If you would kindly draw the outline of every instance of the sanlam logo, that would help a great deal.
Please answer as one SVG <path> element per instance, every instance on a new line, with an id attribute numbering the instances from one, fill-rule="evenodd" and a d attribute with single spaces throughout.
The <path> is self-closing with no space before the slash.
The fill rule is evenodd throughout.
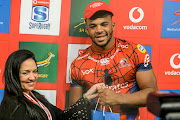
<path id="1" fill-rule="evenodd" d="M 176 16 L 180 16 L 180 10 L 179 10 L 175 12 L 174 15 Z M 177 21 L 172 24 L 170 25 L 172 25 L 176 24 L 180 22 L 180 20 Z"/>
<path id="2" fill-rule="evenodd" d="M 172 68 L 176 69 L 180 69 L 180 53 L 175 53 L 175 54 L 171 56 L 170 60 L 170 64 Z M 165 71 L 165 75 L 171 76 L 174 75 L 172 76 L 177 76 L 178 75 L 179 76 L 180 75 L 180 71 L 177 71 L 174 70 L 170 71 Z M 176 64 L 174 63 L 175 59 L 179 58 L 177 59 L 179 59 L 179 64 Z"/>
<path id="3" fill-rule="evenodd" d="M 142 21 L 144 17 L 144 13 L 143 9 L 142 9 L 139 7 L 134 7 L 130 10 L 129 14 L 129 18 L 132 22 L 136 24 L 137 23 L 141 22 Z M 122 27 L 126 30 L 147 30 L 147 26 L 142 26 L 131 24 L 133 25 L 128 25 Z M 139 14 L 139 17 L 138 18 L 134 18 L 135 11 L 136 12 L 140 13 Z"/>

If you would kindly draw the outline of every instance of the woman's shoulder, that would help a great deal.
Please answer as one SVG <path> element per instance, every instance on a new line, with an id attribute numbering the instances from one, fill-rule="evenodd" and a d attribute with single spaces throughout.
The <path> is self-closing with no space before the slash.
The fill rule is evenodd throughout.
<path id="1" fill-rule="evenodd" d="M 0 116 L 0 120 L 3 119 L 7 119 L 11 120 L 11 118 L 15 118 L 20 115 L 17 114 L 21 114 L 25 113 L 25 105 L 21 104 L 21 102 L 19 102 L 18 97 L 10 96 L 12 97 L 6 96 L 3 100 L 0 107 L 0 114 L 1 112 Z"/>

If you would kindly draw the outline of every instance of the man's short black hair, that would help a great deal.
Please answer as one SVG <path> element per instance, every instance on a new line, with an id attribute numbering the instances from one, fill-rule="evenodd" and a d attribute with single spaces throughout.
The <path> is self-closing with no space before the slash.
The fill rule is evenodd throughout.
<path id="1" fill-rule="evenodd" d="M 88 19 L 93 20 L 94 20 L 94 19 L 103 17 L 109 15 L 112 17 L 113 15 L 113 13 L 107 11 L 101 10 L 102 11 L 98 11 Z"/>

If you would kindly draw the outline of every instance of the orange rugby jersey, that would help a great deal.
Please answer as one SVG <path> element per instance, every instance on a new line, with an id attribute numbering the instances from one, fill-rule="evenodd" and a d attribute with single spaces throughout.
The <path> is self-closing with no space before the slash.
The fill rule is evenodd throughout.
<path id="1" fill-rule="evenodd" d="M 92 46 L 89 47 L 71 63 L 70 74 L 71 87 L 78 86 L 82 86 L 87 88 L 88 90 L 93 84 L 97 83 L 101 83 L 101 82 L 105 83 L 108 88 L 111 89 L 117 93 L 132 93 L 140 90 L 136 81 L 136 72 L 145 71 L 152 69 L 150 58 L 150 57 L 146 50 L 142 45 L 138 44 L 131 43 L 121 39 L 115 38 L 115 42 L 113 46 L 108 50 L 104 52 L 100 52 L 93 50 Z M 120 105 L 114 105 L 116 106 L 111 106 L 113 112 L 117 112 L 121 114 L 121 119 L 126 119 L 128 120 L 137 119 L 138 111 L 138 107 L 137 109 L 133 109 L 129 108 L 129 111 L 124 112 L 122 106 L 120 108 Z M 108 106 L 107 109 L 108 111 Z"/>

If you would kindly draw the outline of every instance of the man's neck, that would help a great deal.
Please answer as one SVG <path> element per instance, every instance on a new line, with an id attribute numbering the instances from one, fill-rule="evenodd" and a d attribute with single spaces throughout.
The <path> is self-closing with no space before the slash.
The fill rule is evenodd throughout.
<path id="1" fill-rule="evenodd" d="M 92 43 L 92 46 L 95 51 L 102 52 L 106 51 L 112 47 L 115 41 L 115 39 L 113 35 L 111 39 L 109 42 L 106 46 L 102 47 L 98 46 L 94 44 L 94 46 Z"/>

